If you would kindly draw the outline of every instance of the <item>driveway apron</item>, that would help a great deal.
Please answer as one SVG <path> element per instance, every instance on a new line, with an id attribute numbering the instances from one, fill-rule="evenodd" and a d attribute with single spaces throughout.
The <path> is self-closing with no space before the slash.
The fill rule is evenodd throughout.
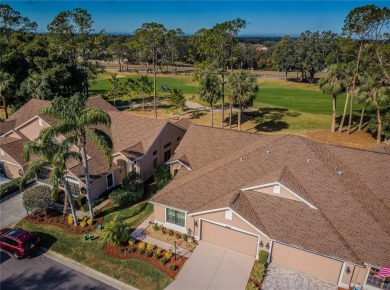
<path id="1" fill-rule="evenodd" d="M 231 290 L 245 289 L 252 268 L 255 260 L 255 257 L 242 253 L 214 244 L 204 241 L 200 241 L 198 245 L 176 279 L 165 289 L 169 290 L 190 289 L 233 289 Z"/>

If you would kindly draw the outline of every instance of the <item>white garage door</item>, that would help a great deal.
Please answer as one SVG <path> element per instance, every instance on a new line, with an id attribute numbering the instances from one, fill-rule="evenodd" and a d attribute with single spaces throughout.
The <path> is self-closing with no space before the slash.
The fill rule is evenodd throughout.
<path id="1" fill-rule="evenodd" d="M 201 226 L 201 234 L 200 239 L 207 241 L 241 252 L 254 256 L 256 256 L 257 249 L 258 237 L 256 236 L 245 233 L 215 224 L 206 221 L 202 221 Z"/>

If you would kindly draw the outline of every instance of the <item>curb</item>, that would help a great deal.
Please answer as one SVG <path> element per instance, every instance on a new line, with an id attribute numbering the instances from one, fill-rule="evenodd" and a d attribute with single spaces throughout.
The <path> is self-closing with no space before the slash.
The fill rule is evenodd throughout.
<path id="1" fill-rule="evenodd" d="M 118 280 L 100 272 L 93 269 L 75 261 L 65 257 L 59 254 L 42 247 L 39 248 L 37 252 L 42 255 L 64 265 L 81 273 L 88 276 L 93 278 L 108 285 L 120 290 L 124 289 L 125 290 L 138 290 L 138 289 Z"/>

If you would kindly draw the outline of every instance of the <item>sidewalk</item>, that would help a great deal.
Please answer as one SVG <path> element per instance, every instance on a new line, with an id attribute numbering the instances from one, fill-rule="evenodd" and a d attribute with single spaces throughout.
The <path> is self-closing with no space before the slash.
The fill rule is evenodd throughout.
<path id="1" fill-rule="evenodd" d="M 154 218 L 153 214 L 152 214 L 132 232 L 130 236 L 133 238 L 137 239 L 150 244 L 155 245 L 163 249 L 167 250 L 171 249 L 173 252 L 173 249 L 174 245 L 148 236 L 144 235 L 144 230 L 149 226 L 150 222 L 153 222 Z M 192 252 L 189 250 L 178 247 L 176 247 L 176 252 L 177 254 L 188 258 L 190 257 Z"/>
<path id="2" fill-rule="evenodd" d="M 104 283 L 118 289 L 131 290 L 137 290 L 137 288 L 133 287 L 118 280 L 102 273 L 65 257 L 52 251 L 46 249 L 41 247 L 38 251 L 38 253 L 53 260 L 66 266 L 77 271 Z"/>

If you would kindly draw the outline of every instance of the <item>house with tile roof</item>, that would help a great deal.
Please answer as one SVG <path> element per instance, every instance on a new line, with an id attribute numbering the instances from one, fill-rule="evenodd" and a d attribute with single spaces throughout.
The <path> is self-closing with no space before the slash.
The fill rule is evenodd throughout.
<path id="1" fill-rule="evenodd" d="M 111 168 L 101 151 L 89 142 L 86 149 L 88 158 L 92 197 L 95 198 L 107 190 L 119 184 L 127 172 L 136 171 L 141 175 L 142 180 L 148 180 L 153 174 L 154 168 L 170 159 L 171 156 L 185 133 L 184 129 L 168 121 L 127 114 L 118 110 L 100 97 L 88 99 L 87 106 L 94 106 L 106 111 L 111 116 L 111 127 L 99 126 L 99 129 L 103 130 L 112 138 L 113 146 L 113 163 Z M 23 158 L 23 147 L 27 142 L 36 138 L 41 130 L 55 123 L 55 120 L 40 114 L 42 108 L 48 106 L 50 102 L 37 99 L 32 99 L 4 122 L 0 123 L 0 175 L 9 179 L 13 179 L 21 175 L 26 167 L 26 163 Z M 72 193 L 76 195 L 80 194 L 80 189 L 85 186 L 83 168 L 81 163 L 70 162 L 67 169 L 68 173 L 67 178 L 71 186 Z M 49 171 L 37 176 L 37 180 L 44 181 L 48 177 Z"/>
<path id="2" fill-rule="evenodd" d="M 190 124 L 182 141 L 169 161 L 173 180 L 149 201 L 154 207 L 154 220 L 168 228 L 185 233 L 190 229 L 196 239 L 208 241 L 257 257 L 261 249 L 269 252 L 268 261 L 308 274 L 346 289 L 355 285 L 370 289 L 389 289 L 389 285 L 373 276 L 379 268 L 390 264 L 390 154 L 341 147 L 319 143 L 299 136 L 283 135 L 264 135 L 233 131 Z"/>

